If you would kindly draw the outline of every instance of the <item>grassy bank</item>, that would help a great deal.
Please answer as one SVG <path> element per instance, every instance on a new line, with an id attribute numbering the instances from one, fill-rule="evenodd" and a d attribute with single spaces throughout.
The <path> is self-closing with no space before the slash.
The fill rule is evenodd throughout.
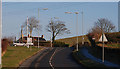
<path id="1" fill-rule="evenodd" d="M 70 47 L 76 44 L 76 38 L 78 37 L 71 37 L 69 38 L 65 38 L 56 40 L 56 41 L 65 42 L 65 44 L 69 44 Z M 84 42 L 86 42 L 90 43 L 87 36 L 85 35 L 83 36 L 79 36 L 78 38 L 78 42 L 81 43 L 82 41 L 82 37 L 84 37 Z"/>
<path id="2" fill-rule="evenodd" d="M 120 58 L 119 60 L 120 56 L 120 49 L 118 48 L 111 48 L 105 47 L 105 60 L 109 61 L 113 63 L 118 64 L 120 65 Z M 94 47 L 90 46 L 92 47 L 87 47 L 89 52 L 90 53 L 97 58 L 103 59 L 102 58 L 102 47 L 98 46 Z"/>
<path id="3" fill-rule="evenodd" d="M 75 51 L 72 53 L 73 56 L 76 60 L 79 63 L 82 64 L 84 67 L 89 68 L 91 69 L 92 68 L 92 69 L 95 69 L 99 67 L 99 68 L 108 68 L 104 64 L 98 63 L 98 62 L 94 61 L 86 57 L 81 53 L 80 50 L 78 52 L 77 51 Z M 81 49 L 81 48 L 80 48 Z"/>
<path id="4" fill-rule="evenodd" d="M 40 50 L 41 49 L 39 49 L 35 47 L 31 47 L 31 49 L 26 47 L 20 47 L 8 46 L 7 51 L 3 57 L 2 58 L 2 67 L 18 67 L 19 65 L 22 61 L 36 53 L 36 52 Z"/>

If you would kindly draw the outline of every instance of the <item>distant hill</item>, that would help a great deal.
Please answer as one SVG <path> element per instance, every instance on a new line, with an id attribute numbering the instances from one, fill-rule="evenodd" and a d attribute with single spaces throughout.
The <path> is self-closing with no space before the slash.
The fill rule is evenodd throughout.
<path id="1" fill-rule="evenodd" d="M 64 43 L 69 44 L 70 47 L 76 44 L 77 38 L 75 37 L 72 37 L 68 38 L 58 39 L 55 41 L 66 42 Z M 84 38 L 84 42 L 86 42 L 90 43 L 90 41 L 89 41 L 87 36 L 85 35 L 83 36 Z M 81 43 L 82 43 L 82 36 L 80 36 L 78 38 L 78 42 Z"/>

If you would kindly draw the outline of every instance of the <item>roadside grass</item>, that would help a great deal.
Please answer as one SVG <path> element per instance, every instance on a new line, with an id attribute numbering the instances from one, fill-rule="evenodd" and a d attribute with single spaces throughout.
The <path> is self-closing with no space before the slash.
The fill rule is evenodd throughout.
<path id="1" fill-rule="evenodd" d="M 65 44 L 69 44 L 70 47 L 76 44 L 76 39 L 77 37 L 71 37 L 69 38 L 65 38 L 56 40 L 56 41 L 65 42 Z M 80 41 L 77 43 L 81 43 L 82 41 L 82 37 L 84 37 L 84 42 L 86 42 L 90 43 L 90 41 L 89 41 L 87 36 L 85 35 L 83 36 L 78 36 L 78 41 Z"/>
<path id="2" fill-rule="evenodd" d="M 112 49 L 120 49 L 120 43 L 106 43 L 108 44 L 104 44 L 104 47 Z M 102 45 L 103 44 L 99 43 L 96 45 L 102 47 Z"/>
<path id="3" fill-rule="evenodd" d="M 78 53 L 77 51 L 73 51 L 72 56 L 73 54 L 73 56 L 76 60 L 77 62 L 81 64 L 88 69 L 91 68 L 89 69 L 93 68 L 91 69 L 102 68 L 109 68 L 107 67 L 103 64 L 99 63 L 88 58 L 83 55 L 79 49 Z"/>
<path id="4" fill-rule="evenodd" d="M 106 44 L 108 47 L 113 48 L 111 47 L 116 48 L 120 48 L 120 44 L 118 43 L 112 43 L 110 44 Z"/>
<path id="5" fill-rule="evenodd" d="M 39 49 L 35 47 L 28 48 L 26 47 L 20 47 L 16 46 L 18 47 L 12 46 L 8 46 L 7 51 L 3 57 L 2 58 L 2 67 L 18 67 L 20 63 L 26 59 L 27 58 L 31 56 L 41 49 L 40 47 Z"/>
<path id="6" fill-rule="evenodd" d="M 113 63 L 118 64 L 120 65 L 120 49 L 118 48 L 111 48 L 105 47 L 105 60 L 106 60 Z M 98 46 L 94 47 L 90 46 L 87 46 L 88 52 L 92 54 L 93 56 L 97 58 L 102 59 L 102 47 Z"/>

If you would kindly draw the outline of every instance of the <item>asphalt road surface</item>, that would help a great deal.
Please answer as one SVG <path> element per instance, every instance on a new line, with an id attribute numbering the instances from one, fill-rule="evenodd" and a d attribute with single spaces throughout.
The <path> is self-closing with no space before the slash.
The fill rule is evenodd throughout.
<path id="1" fill-rule="evenodd" d="M 25 61 L 20 65 L 19 69 L 21 68 L 25 68 L 24 67 L 29 69 L 32 68 L 39 68 L 37 69 L 41 68 L 45 68 L 58 69 L 64 68 L 66 69 L 70 68 L 68 69 L 74 69 L 72 68 L 77 69 L 86 69 L 83 67 L 75 61 L 72 57 L 71 52 L 72 54 L 72 49 L 70 48 L 64 48 L 60 47 L 62 48 L 58 47 L 54 48 L 46 47 L 47 48 L 43 48 L 45 49 L 41 51 L 35 55 Z"/>

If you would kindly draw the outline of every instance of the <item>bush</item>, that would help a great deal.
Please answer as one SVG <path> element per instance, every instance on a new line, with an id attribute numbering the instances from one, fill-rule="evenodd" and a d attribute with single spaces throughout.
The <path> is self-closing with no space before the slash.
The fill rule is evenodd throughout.
<path id="1" fill-rule="evenodd" d="M 4 55 L 7 49 L 8 44 L 8 40 L 6 39 L 2 39 L 2 57 Z"/>
<path id="2" fill-rule="evenodd" d="M 53 44 L 54 47 L 69 47 L 69 44 L 64 44 L 66 43 L 62 42 L 55 41 Z"/>
<path id="3" fill-rule="evenodd" d="M 51 44 L 51 42 L 47 41 L 41 41 L 40 43 L 39 41 L 39 46 L 45 46 L 49 47 Z M 36 42 L 38 41 L 34 42 L 34 46 L 38 46 L 38 42 Z"/>
<path id="4" fill-rule="evenodd" d="M 113 33 L 106 33 L 106 36 L 109 42 L 117 43 L 118 41 L 120 44 L 120 32 L 117 32 Z"/>

